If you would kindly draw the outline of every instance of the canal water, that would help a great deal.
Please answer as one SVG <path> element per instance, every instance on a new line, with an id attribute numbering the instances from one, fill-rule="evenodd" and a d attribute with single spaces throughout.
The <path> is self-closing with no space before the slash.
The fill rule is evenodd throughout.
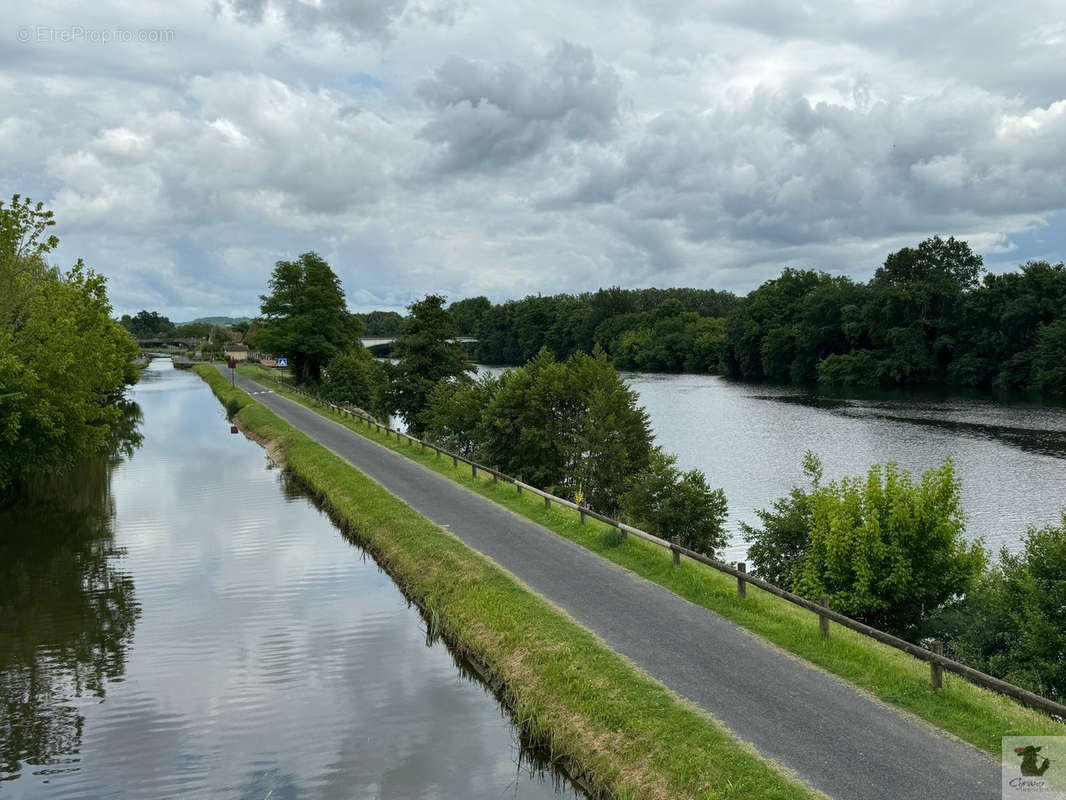
<path id="1" fill-rule="evenodd" d="M 729 503 L 732 542 L 723 555 L 729 560 L 744 560 L 746 551 L 738 523 L 758 524 L 755 509 L 766 508 L 796 485 L 804 485 L 802 454 L 809 449 L 822 458 L 826 479 L 864 475 L 872 464 L 893 461 L 917 474 L 953 457 L 960 480 L 969 538 L 981 538 L 995 554 L 1003 547 L 1016 551 L 1028 526 L 1060 523 L 1066 504 L 1066 406 L 1060 402 L 998 401 L 987 395 L 929 391 L 847 391 L 739 383 L 716 376 L 623 373 L 649 413 L 657 444 L 678 457 L 679 467 L 702 469 L 712 487 L 723 487 Z M 478 369 L 497 374 L 503 369 L 483 366 Z"/>
<path id="2" fill-rule="evenodd" d="M 259 445 L 230 432 L 220 405 L 200 378 L 156 360 L 130 394 L 135 404 L 112 452 L 59 479 L 31 487 L 26 498 L 0 513 L 0 797 L 19 798 L 492 798 L 577 798 L 563 776 L 541 768 L 521 745 L 513 723 L 490 692 L 470 675 L 441 642 L 428 641 L 422 618 L 369 556 L 347 540 L 282 471 L 271 467 Z"/>

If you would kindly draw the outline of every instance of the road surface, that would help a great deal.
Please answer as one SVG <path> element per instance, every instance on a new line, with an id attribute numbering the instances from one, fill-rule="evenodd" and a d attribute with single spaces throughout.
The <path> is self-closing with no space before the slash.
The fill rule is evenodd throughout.
<path id="1" fill-rule="evenodd" d="M 368 475 L 413 508 L 505 568 L 677 694 L 703 708 L 762 754 L 789 768 L 801 780 L 837 800 L 992 800 L 1001 796 L 999 765 L 981 752 L 863 694 L 849 684 L 779 650 L 709 610 L 699 607 L 444 477 L 349 430 L 241 375 L 236 384 L 273 412 Z"/>

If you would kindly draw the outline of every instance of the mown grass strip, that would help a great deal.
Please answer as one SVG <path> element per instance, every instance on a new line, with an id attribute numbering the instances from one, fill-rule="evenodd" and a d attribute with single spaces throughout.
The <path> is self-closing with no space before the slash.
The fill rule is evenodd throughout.
<path id="1" fill-rule="evenodd" d="M 582 526 L 576 513 L 556 506 L 546 510 L 541 499 L 526 493 L 519 495 L 511 484 L 494 483 L 484 474 L 473 479 L 466 464 L 454 468 L 450 460 L 380 433 L 288 390 L 266 369 L 250 365 L 240 367 L 243 373 L 269 384 L 275 391 L 345 425 L 354 431 L 433 470 L 672 591 L 694 603 L 709 608 L 780 647 L 856 685 L 882 701 L 909 712 L 999 758 L 1003 735 L 1065 735 L 1066 727 L 1042 713 L 1025 708 L 1014 701 L 950 675 L 944 677 L 944 689 L 935 692 L 930 686 L 928 665 L 894 649 L 835 625 L 828 640 L 821 640 L 817 616 L 749 585 L 746 599 L 738 598 L 734 578 L 687 559 L 675 566 L 669 553 L 635 537 L 618 538 L 616 531 L 590 519 Z"/>
<path id="2" fill-rule="evenodd" d="M 596 791 L 622 798 L 774 798 L 785 800 L 821 797 L 737 740 L 701 710 L 681 700 L 602 643 L 597 637 L 440 527 L 427 520 L 342 459 L 304 435 L 225 380 L 212 365 L 195 367 L 225 406 L 236 400 L 238 424 L 276 450 L 285 463 L 390 573 L 407 595 L 441 621 L 442 632 L 454 646 L 486 666 L 501 683 L 519 722 L 529 735 L 577 767 L 584 782 Z"/>

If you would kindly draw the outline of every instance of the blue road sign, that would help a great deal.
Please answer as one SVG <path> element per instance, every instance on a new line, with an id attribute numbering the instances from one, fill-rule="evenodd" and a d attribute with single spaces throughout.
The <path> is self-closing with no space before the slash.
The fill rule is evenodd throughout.
<path id="1" fill-rule="evenodd" d="M 282 367 L 288 367 L 287 358 L 282 357 L 277 359 L 277 366 Z"/>

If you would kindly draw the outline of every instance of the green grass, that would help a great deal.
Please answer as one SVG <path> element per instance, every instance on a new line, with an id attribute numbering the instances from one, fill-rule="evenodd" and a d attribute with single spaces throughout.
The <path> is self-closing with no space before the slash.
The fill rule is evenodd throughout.
<path id="1" fill-rule="evenodd" d="M 247 431 L 272 449 L 322 502 L 347 533 L 369 550 L 404 590 L 440 627 L 440 631 L 453 646 L 485 667 L 499 683 L 523 730 L 574 770 L 593 790 L 622 798 L 814 798 L 819 796 L 740 742 L 702 711 L 682 700 L 607 647 L 597 637 L 442 528 L 430 522 L 346 462 L 302 434 L 224 379 L 212 366 L 197 366 L 194 370 L 207 381 L 224 406 L 234 399 L 240 407 L 235 419 Z"/>
<path id="2" fill-rule="evenodd" d="M 385 435 L 285 389 L 268 370 L 249 365 L 241 371 L 259 380 L 268 381 L 276 391 L 433 470 L 672 591 L 694 603 L 709 608 L 784 649 L 856 685 L 882 701 L 912 713 L 999 758 L 1003 735 L 1065 735 L 1066 727 L 1047 716 L 945 672 L 943 689 L 935 692 L 930 685 L 928 665 L 904 653 L 834 624 L 828 641 L 820 638 L 817 616 L 749 584 L 745 600 L 738 597 L 734 578 L 686 558 L 675 567 L 669 552 L 632 536 L 619 540 L 613 529 L 589 519 L 581 526 L 577 513 L 557 506 L 545 510 L 542 499 L 526 493 L 518 495 L 511 484 L 494 483 L 483 473 L 472 479 L 468 465 L 453 466 L 451 460 Z"/>

